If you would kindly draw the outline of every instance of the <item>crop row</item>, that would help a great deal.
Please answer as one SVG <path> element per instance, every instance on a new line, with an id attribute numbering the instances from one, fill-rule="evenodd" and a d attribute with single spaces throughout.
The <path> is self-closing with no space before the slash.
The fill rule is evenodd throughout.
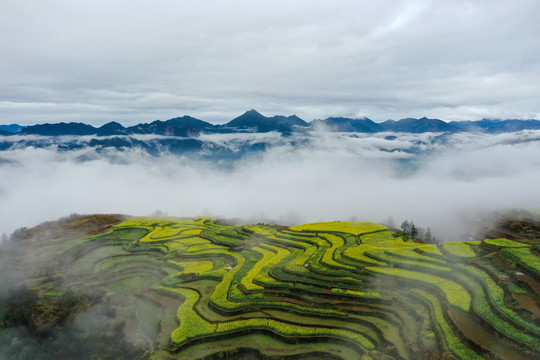
<path id="1" fill-rule="evenodd" d="M 292 251 L 296 254 L 290 257 L 287 262 L 282 265 L 286 267 L 287 272 L 307 275 L 309 273 L 316 274 L 321 277 L 330 276 L 335 276 L 344 277 L 349 280 L 356 281 L 350 277 L 355 275 L 351 271 L 358 271 L 356 267 L 342 264 L 334 260 L 333 255 L 338 248 L 343 247 L 344 243 L 342 238 L 331 234 L 326 234 L 329 236 L 321 237 L 315 236 L 303 237 L 299 239 L 292 236 L 283 236 L 276 234 L 269 229 L 262 229 L 259 227 L 249 227 L 249 229 L 260 235 L 265 235 L 265 240 L 290 248 L 297 249 L 299 248 L 305 250 L 300 253 L 296 250 Z M 328 238 L 333 239 L 336 243 L 331 242 Z"/>
<path id="2" fill-rule="evenodd" d="M 540 257 L 535 254 L 531 253 L 531 249 L 527 248 L 510 247 L 502 249 L 502 252 L 508 254 L 517 259 L 522 266 L 529 270 L 530 270 L 536 274 L 537 278 L 540 278 Z"/>
<path id="3" fill-rule="evenodd" d="M 200 274 L 205 273 L 211 271 L 214 267 L 214 263 L 209 260 L 204 260 L 182 261 L 177 261 L 171 260 L 168 262 L 183 268 L 182 273 L 195 273 Z"/>
<path id="4" fill-rule="evenodd" d="M 320 260 L 320 263 L 326 266 L 331 268 L 347 270 L 352 271 L 357 271 L 357 268 L 352 266 L 343 264 L 336 261 L 334 257 L 337 251 L 345 246 L 345 242 L 343 238 L 332 234 L 326 234 L 321 237 L 331 243 L 331 247 L 325 252 Z"/>
<path id="5" fill-rule="evenodd" d="M 310 327 L 297 324 L 283 322 L 267 318 L 250 318 L 252 319 L 240 320 L 217 324 L 217 333 L 226 333 L 239 331 L 247 329 L 267 329 L 282 336 L 291 337 L 330 337 L 348 340 L 356 344 L 362 348 L 364 352 L 375 349 L 375 345 L 363 335 L 352 331 L 338 328 L 316 327 Z"/>
<path id="6" fill-rule="evenodd" d="M 447 262 L 441 259 L 427 256 L 422 253 L 418 251 L 422 249 L 422 247 L 412 248 L 403 248 L 397 247 L 394 249 L 386 250 L 385 253 L 394 257 L 400 258 L 400 259 L 417 261 L 430 263 L 435 265 L 439 265 L 446 266 Z"/>
<path id="7" fill-rule="evenodd" d="M 195 304 L 199 301 L 200 295 L 197 291 L 186 288 L 174 288 L 160 287 L 160 289 L 170 293 L 177 294 L 184 298 L 185 300 L 180 306 L 177 311 L 177 319 L 179 320 L 180 324 L 178 328 L 172 332 L 171 339 L 174 344 L 180 345 L 190 340 L 213 335 L 217 329 L 217 325 L 208 322 L 197 314 L 197 313 L 194 309 Z"/>
<path id="8" fill-rule="evenodd" d="M 265 286 L 305 289 L 311 290 L 315 285 L 321 289 L 325 288 L 330 289 L 334 285 L 338 284 L 345 287 L 348 284 L 355 287 L 363 281 L 359 279 L 347 278 L 340 277 L 339 278 L 321 275 L 317 273 L 310 271 L 309 267 L 301 266 L 292 267 L 288 260 L 290 258 L 286 258 L 283 261 L 270 269 L 269 273 L 271 277 L 265 279 Z M 260 281 L 263 279 L 257 279 Z"/>
<path id="9" fill-rule="evenodd" d="M 269 275 L 270 271 L 274 267 L 279 263 L 286 260 L 292 254 L 289 250 L 270 245 L 261 244 L 259 250 L 260 249 L 264 256 L 272 256 L 269 260 L 262 265 L 264 265 L 254 278 L 254 282 L 261 285 L 265 286 L 268 284 L 273 284 L 275 281 L 275 279 Z"/>
<path id="10" fill-rule="evenodd" d="M 356 290 L 345 289 L 339 288 L 332 288 L 331 291 L 332 294 L 351 296 L 361 298 L 377 298 L 375 299 L 381 298 L 381 294 L 377 292 L 373 292 L 367 291 L 367 292 Z"/>
<path id="11" fill-rule="evenodd" d="M 425 272 L 423 271 L 432 272 L 443 273 L 448 272 L 452 272 L 450 268 L 446 266 L 438 265 L 428 262 L 415 260 L 411 260 L 404 257 L 391 256 L 395 253 L 383 248 L 374 248 L 374 247 L 365 252 L 367 254 L 373 258 L 385 263 L 402 268 L 410 269 L 416 271 Z"/>
<path id="12" fill-rule="evenodd" d="M 215 227 L 210 227 L 201 232 L 200 236 L 211 241 L 216 244 L 225 246 L 233 248 L 244 245 L 244 241 L 247 236 L 239 233 L 228 227 L 224 226 L 213 226 Z"/>
<path id="13" fill-rule="evenodd" d="M 440 330 L 449 350 L 462 359 L 483 359 L 482 357 L 464 345 L 448 323 L 444 316 L 442 307 L 438 299 L 428 292 L 418 289 L 412 289 L 411 291 L 423 299 L 427 301 L 431 310 L 432 311 L 437 325 Z"/>
<path id="14" fill-rule="evenodd" d="M 357 345 L 365 351 L 371 350 L 376 347 L 371 341 L 361 334 L 348 330 L 337 328 L 307 326 L 265 318 L 255 318 L 236 320 L 224 322 L 211 323 L 202 317 L 193 309 L 200 298 L 200 294 L 196 291 L 188 288 L 176 289 L 161 287 L 162 290 L 179 295 L 185 299 L 181 306 L 178 308 L 177 315 L 180 325 L 171 335 L 171 339 L 173 343 L 180 346 L 192 340 L 198 339 L 211 336 L 216 336 L 246 330 L 253 330 L 257 329 L 268 330 L 282 336 L 289 337 L 330 337 L 347 340 Z"/>
<path id="15" fill-rule="evenodd" d="M 253 266 L 249 268 L 246 275 L 241 277 L 240 283 L 248 292 L 261 291 L 265 289 L 261 286 L 256 284 L 253 281 L 257 275 L 263 271 L 263 269 L 267 267 L 267 264 L 272 263 L 276 256 L 276 253 L 266 249 L 258 247 L 251 248 L 251 250 L 262 255 L 262 259 L 255 261 Z"/>
<path id="16" fill-rule="evenodd" d="M 360 236 L 360 240 L 361 244 L 375 244 L 380 245 L 386 242 L 387 243 L 389 242 L 390 244 L 402 242 L 402 238 L 393 236 L 394 232 L 386 230 L 388 231 L 382 231 L 365 234 Z"/>
<path id="17" fill-rule="evenodd" d="M 368 267 L 367 270 L 379 274 L 383 274 L 398 278 L 409 280 L 437 288 L 444 294 L 449 304 L 466 312 L 469 312 L 471 301 L 471 297 L 467 291 L 459 284 L 446 278 L 440 277 L 426 273 L 396 268 L 386 268 Z"/>
<path id="18" fill-rule="evenodd" d="M 295 310 L 295 311 L 323 315 L 345 316 L 345 313 L 331 309 L 317 308 L 311 308 L 287 302 L 279 301 L 263 301 L 260 296 L 257 302 L 245 301 L 250 299 L 238 291 L 237 284 L 234 282 L 236 274 L 246 265 L 246 258 L 239 253 L 233 253 L 237 261 L 237 266 L 233 268 L 225 274 L 222 280 L 216 287 L 210 298 L 210 303 L 217 308 L 223 311 L 236 311 L 256 306 L 259 307 L 270 307 Z M 236 301 L 228 300 L 236 298 Z"/>
<path id="19" fill-rule="evenodd" d="M 500 333 L 525 345 L 534 345 L 538 343 L 538 339 L 517 329 L 514 325 L 502 319 L 493 312 L 483 287 L 479 282 L 467 276 L 468 272 L 459 274 L 460 281 L 465 285 L 468 290 L 472 292 L 473 297 L 472 308 L 477 315 Z M 459 265 L 456 269 L 460 269 Z"/>
<path id="20" fill-rule="evenodd" d="M 470 245 L 460 242 L 444 242 L 441 247 L 445 252 L 453 256 L 465 259 L 471 259 L 477 256 Z"/>
<path id="21" fill-rule="evenodd" d="M 492 247 L 497 248 L 527 248 L 530 246 L 529 245 L 514 241 L 502 238 L 497 238 L 499 239 L 487 239 L 483 241 L 482 241 L 481 245 L 484 246 Z"/>
<path id="22" fill-rule="evenodd" d="M 479 268 L 481 250 L 497 250 L 515 259 L 528 269 L 540 271 L 540 259 L 529 250 L 529 245 L 501 239 L 487 240 L 481 243 L 446 243 L 439 246 L 404 241 L 385 226 L 369 223 L 317 223 L 287 228 L 262 225 L 235 227 L 216 225 L 212 219 L 182 220 L 178 222 L 165 218 L 154 221 L 134 219 L 119 228 L 140 228 L 150 232 L 144 237 L 167 254 L 164 258 L 180 272 L 174 276 L 174 267 L 167 270 L 169 282 L 162 282 L 162 290 L 174 293 L 185 299 L 177 313 L 181 325 L 172 335 L 173 343 L 179 346 L 194 339 L 230 334 L 252 329 L 265 331 L 286 337 L 308 337 L 337 338 L 358 344 L 365 350 L 373 349 L 376 343 L 380 345 L 400 343 L 399 355 L 406 358 L 405 340 L 418 339 L 417 335 L 406 335 L 407 329 L 418 329 L 428 339 L 425 346 L 435 346 L 433 328 L 453 354 L 462 358 L 480 358 L 477 354 L 462 343 L 445 317 L 448 306 L 461 310 L 484 322 L 486 327 L 504 337 L 506 342 L 535 351 L 539 349 L 540 327 L 510 308 L 505 301 L 510 296 L 497 282 L 496 271 L 489 273 Z M 420 317 L 413 312 L 404 314 L 391 308 L 399 296 L 391 286 L 381 289 L 380 284 L 391 284 L 397 281 L 412 289 L 405 292 L 404 299 L 419 299 L 420 307 L 426 309 L 431 322 L 420 329 L 415 322 Z M 302 325 L 295 317 L 311 317 L 315 321 Z M 343 319 L 362 325 L 342 327 Z M 181 274 L 197 274 L 193 277 L 183 278 Z M 278 313 L 278 319 L 263 317 Z M 179 288 L 182 283 L 194 289 Z M 149 245 L 141 244 L 141 248 L 147 249 Z M 290 320 L 282 314 L 290 314 Z"/>
<path id="23" fill-rule="evenodd" d="M 324 222 L 322 223 L 313 223 L 301 225 L 290 227 L 291 230 L 296 231 L 329 233 L 333 232 L 337 232 L 348 233 L 354 235 L 358 235 L 367 233 L 372 232 L 384 230 L 389 229 L 386 226 L 374 223 L 366 222 L 361 223 L 353 222 Z"/>
<path id="24" fill-rule="evenodd" d="M 472 274 L 477 281 L 487 290 L 488 298 L 497 310 L 510 320 L 521 327 L 526 329 L 540 336 L 540 328 L 534 324 L 522 318 L 512 310 L 508 308 L 504 302 L 504 290 L 498 285 L 493 280 L 490 276 L 481 270 L 471 265 L 461 265 L 461 268 L 467 270 L 469 274 Z"/>

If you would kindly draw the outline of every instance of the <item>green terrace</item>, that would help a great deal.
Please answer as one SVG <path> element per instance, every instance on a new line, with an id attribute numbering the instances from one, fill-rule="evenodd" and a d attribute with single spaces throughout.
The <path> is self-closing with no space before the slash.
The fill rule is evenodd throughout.
<path id="1" fill-rule="evenodd" d="M 406 240 L 398 233 L 381 224 L 344 222 L 315 223 L 289 227 L 265 225 L 228 226 L 210 218 L 181 219 L 133 217 L 117 224 L 108 232 L 79 239 L 62 250 L 61 257 L 72 261 L 71 273 L 64 274 L 64 282 L 73 279 L 70 287 L 77 290 L 98 282 L 110 294 L 132 300 L 138 315 L 144 310 L 152 320 L 146 327 L 138 325 L 153 350 L 147 355 L 153 359 L 221 357 L 236 346 L 253 349 L 269 358 L 298 355 L 309 349 L 339 358 L 384 359 L 415 359 L 436 354 L 463 359 L 498 358 L 540 358 L 540 322 L 533 312 L 540 299 L 533 287 L 539 277 L 540 259 L 534 247 L 529 243 L 500 239 L 461 243 L 427 244 Z M 42 286 L 44 297 L 55 298 L 62 295 L 52 282 Z M 470 329 L 477 329 L 484 336 L 477 336 Z"/>

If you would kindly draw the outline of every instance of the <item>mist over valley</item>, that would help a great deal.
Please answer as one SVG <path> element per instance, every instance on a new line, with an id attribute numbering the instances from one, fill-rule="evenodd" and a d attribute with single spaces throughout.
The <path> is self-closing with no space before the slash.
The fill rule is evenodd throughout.
<path id="1" fill-rule="evenodd" d="M 317 121 L 278 129 L 283 123 L 267 121 L 266 128 L 257 131 L 262 122 L 256 119 L 288 119 L 292 117 L 265 117 L 252 110 L 234 120 L 238 126 L 222 126 L 216 130 L 190 125 L 191 136 L 172 136 L 162 132 L 109 135 L 41 135 L 21 133 L 0 137 L 0 189 L 2 225 L 0 232 L 11 233 L 14 229 L 74 213 L 121 213 L 135 215 L 148 215 L 158 210 L 169 215 L 186 217 L 208 215 L 254 222 L 273 222 L 290 225 L 308 222 L 356 219 L 399 224 L 406 219 L 412 219 L 420 225 L 430 228 L 443 240 L 464 241 L 469 228 L 468 221 L 474 222 L 481 211 L 536 208 L 540 195 L 535 189 L 540 170 L 539 151 L 540 130 L 533 129 L 510 132 L 487 130 L 476 126 L 474 131 L 429 131 L 417 127 L 426 120 L 407 121 L 408 131 L 355 131 L 353 119 Z M 432 119 L 431 126 L 442 126 Z M 523 121 L 524 128 L 532 126 Z"/>

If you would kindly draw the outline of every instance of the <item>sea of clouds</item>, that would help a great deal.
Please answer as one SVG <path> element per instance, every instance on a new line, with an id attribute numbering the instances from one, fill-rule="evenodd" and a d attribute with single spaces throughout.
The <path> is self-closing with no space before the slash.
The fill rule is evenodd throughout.
<path id="1" fill-rule="evenodd" d="M 322 130 L 285 137 L 278 133 L 256 134 L 212 134 L 200 136 L 209 147 L 239 151 L 245 144 L 264 143 L 267 149 L 233 160 L 224 160 L 217 157 L 205 160 L 190 154 L 174 155 L 165 151 L 156 157 L 139 148 L 123 149 L 108 148 L 99 150 L 85 147 L 68 151 L 59 149 L 58 144 L 40 147 L 17 146 L 0 152 L 0 233 L 8 234 L 22 226 L 28 227 L 74 213 L 120 213 L 134 215 L 149 215 L 158 210 L 171 216 L 190 217 L 205 215 L 228 218 L 238 218 L 248 222 L 277 222 L 285 225 L 317 221 L 347 220 L 387 222 L 391 219 L 398 226 L 405 219 L 413 220 L 419 226 L 431 228 L 434 235 L 443 240 L 465 240 L 469 224 L 483 211 L 523 208 L 540 208 L 540 192 L 537 187 L 540 173 L 540 131 L 532 131 L 494 135 L 460 133 L 451 135 L 427 133 L 421 134 L 375 134 L 335 133 Z M 92 160 L 81 161 L 82 154 Z"/>

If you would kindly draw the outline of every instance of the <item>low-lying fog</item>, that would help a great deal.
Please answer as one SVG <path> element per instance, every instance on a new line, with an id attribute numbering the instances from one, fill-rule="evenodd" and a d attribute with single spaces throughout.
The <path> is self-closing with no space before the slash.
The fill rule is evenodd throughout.
<path id="1" fill-rule="evenodd" d="M 136 215 L 149 215 L 158 210 L 171 216 L 190 217 L 201 215 L 290 224 L 318 221 L 349 220 L 387 222 L 390 216 L 397 227 L 405 219 L 413 220 L 418 226 L 429 227 L 440 240 L 462 240 L 469 220 L 480 210 L 540 207 L 540 131 L 495 135 L 465 134 L 369 134 L 319 132 L 283 137 L 276 133 L 263 134 L 203 135 L 200 139 L 206 143 L 235 151 L 243 144 L 261 142 L 271 145 L 266 150 L 252 153 L 235 160 L 197 160 L 191 155 L 172 155 L 166 152 L 153 156 L 138 148 L 119 150 L 111 147 L 97 152 L 93 149 L 59 150 L 55 144 L 44 148 L 24 147 L 0 151 L 0 233 L 9 233 L 21 226 L 31 226 L 74 213 L 122 213 Z M 90 161 L 80 161 L 80 155 L 94 154 Z M 15 141 L 20 141 L 23 137 L 9 137 Z"/>

